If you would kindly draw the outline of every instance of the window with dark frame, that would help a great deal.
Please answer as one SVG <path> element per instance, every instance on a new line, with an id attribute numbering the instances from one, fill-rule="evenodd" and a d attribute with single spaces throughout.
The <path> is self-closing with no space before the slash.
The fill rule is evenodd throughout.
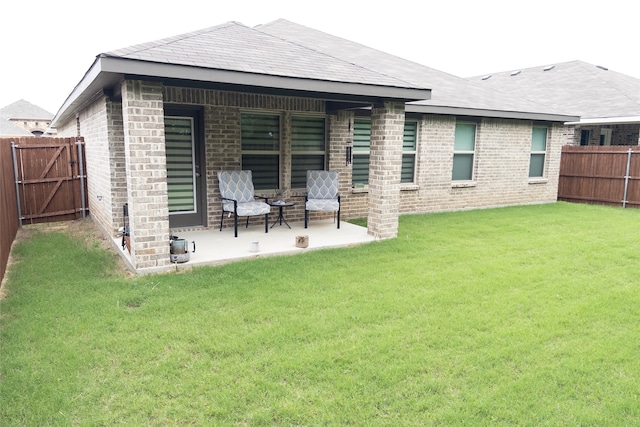
<path id="1" fill-rule="evenodd" d="M 242 170 L 252 170 L 253 183 L 256 190 L 273 189 L 280 187 L 280 116 L 272 114 L 263 114 L 243 113 L 241 119 Z"/>
<path id="2" fill-rule="evenodd" d="M 454 142 L 454 148 L 452 174 L 452 181 L 469 181 L 473 179 L 475 150 L 476 124 L 460 122 L 456 124 Z"/>
<path id="3" fill-rule="evenodd" d="M 544 167 L 546 155 L 547 143 L 547 127 L 534 126 L 532 130 L 531 155 L 530 160 L 529 177 L 533 178 L 536 177 L 544 177 Z"/>
<path id="4" fill-rule="evenodd" d="M 583 146 L 587 146 L 589 145 L 590 135 L 590 130 L 583 130 L 585 129 L 581 130 L 580 145 Z"/>
<path id="5" fill-rule="evenodd" d="M 306 184 L 306 170 L 325 170 L 326 166 L 326 121 L 324 117 L 314 117 L 292 116 L 291 121 L 291 188 L 305 188 Z"/>

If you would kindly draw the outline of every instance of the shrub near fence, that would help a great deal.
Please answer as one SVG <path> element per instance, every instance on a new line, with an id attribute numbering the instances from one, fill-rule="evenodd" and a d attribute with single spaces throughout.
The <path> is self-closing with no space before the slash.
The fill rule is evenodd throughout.
<path id="1" fill-rule="evenodd" d="M 562 151 L 558 191 L 558 200 L 573 202 L 640 208 L 640 146 L 565 146 Z"/>
<path id="2" fill-rule="evenodd" d="M 12 156 L 11 151 L 11 139 L 0 139 L 0 200 L 1 204 L 0 211 L 0 281 L 4 277 L 12 244 L 15 238 L 19 225 L 17 208 L 15 182 Z"/>

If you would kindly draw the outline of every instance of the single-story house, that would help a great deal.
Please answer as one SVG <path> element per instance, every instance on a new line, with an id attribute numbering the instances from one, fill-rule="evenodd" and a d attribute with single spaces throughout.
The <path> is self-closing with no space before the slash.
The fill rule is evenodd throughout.
<path id="1" fill-rule="evenodd" d="M 339 172 L 342 218 L 368 217 L 368 232 L 380 239 L 397 237 L 399 214 L 551 202 L 556 201 L 561 147 L 566 141 L 564 122 L 578 120 L 577 116 L 569 115 L 376 50 L 284 20 L 251 28 L 234 22 L 99 55 L 52 120 L 60 136 L 81 135 L 85 138 L 90 210 L 93 220 L 113 237 L 123 222 L 123 204 L 128 204 L 131 239 L 131 263 L 138 273 L 170 268 L 168 240 L 171 230 L 182 227 L 218 228 L 222 208 L 216 172 L 223 170 L 252 169 L 256 191 L 272 195 L 276 189 L 285 189 L 290 197 L 304 196 L 306 169 L 325 169 Z M 288 215 L 292 220 L 304 218 L 304 203 L 299 203 Z"/>
<path id="2" fill-rule="evenodd" d="M 531 100 L 535 100 L 565 113 L 580 116 L 580 120 L 566 123 L 570 128 L 575 130 L 574 137 L 567 142 L 573 145 L 640 145 L 640 79 L 623 74 L 598 65 L 594 65 L 581 61 L 561 63 L 495 73 L 470 78 L 470 80 L 488 87 Z"/>

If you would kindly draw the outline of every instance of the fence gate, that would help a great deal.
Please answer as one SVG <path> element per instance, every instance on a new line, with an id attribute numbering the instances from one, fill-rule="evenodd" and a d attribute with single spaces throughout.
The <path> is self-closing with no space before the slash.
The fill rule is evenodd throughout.
<path id="1" fill-rule="evenodd" d="M 12 154 L 20 224 L 61 221 L 81 218 L 86 216 L 88 210 L 86 200 L 86 178 L 85 174 L 86 166 L 84 159 L 84 138 L 19 138 L 12 140 Z"/>

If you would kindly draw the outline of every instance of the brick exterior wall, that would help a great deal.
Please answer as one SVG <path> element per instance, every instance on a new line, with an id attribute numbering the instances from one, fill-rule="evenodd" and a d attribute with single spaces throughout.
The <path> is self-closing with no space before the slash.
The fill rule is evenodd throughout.
<path id="1" fill-rule="evenodd" d="M 122 108 L 120 102 L 110 102 L 106 96 L 100 96 L 78 114 L 77 118 L 72 119 L 58 128 L 58 136 L 73 136 L 80 135 L 85 136 L 86 143 L 85 148 L 87 168 L 87 178 L 89 211 L 94 222 L 110 235 L 114 235 L 122 224 L 122 206 L 126 201 L 126 182 L 124 158 L 124 139 L 122 129 Z"/>
<path id="2" fill-rule="evenodd" d="M 456 118 L 448 116 L 426 116 L 419 124 L 418 158 L 416 186 L 402 184 L 400 212 L 404 214 L 459 210 L 536 203 L 552 202 L 556 200 L 561 147 L 564 139 L 562 125 L 551 126 L 548 133 L 544 175 L 542 179 L 528 177 L 531 144 L 532 122 L 519 120 L 482 119 L 476 125 L 476 148 L 474 158 L 474 178 L 470 181 L 452 181 L 453 152 Z"/>
<path id="3" fill-rule="evenodd" d="M 169 233 L 166 161 L 164 133 L 164 111 L 162 84 L 125 80 L 122 85 L 122 102 L 124 137 L 124 151 L 126 162 L 126 174 L 129 210 L 129 222 L 131 229 L 131 260 L 135 270 L 149 270 L 158 269 L 170 265 L 169 250 Z"/>

